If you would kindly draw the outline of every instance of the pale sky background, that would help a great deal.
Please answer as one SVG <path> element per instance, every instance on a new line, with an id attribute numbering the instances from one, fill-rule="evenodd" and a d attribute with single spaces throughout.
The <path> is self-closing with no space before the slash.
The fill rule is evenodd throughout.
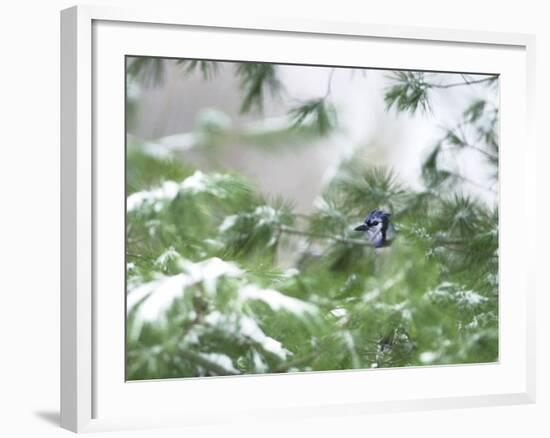
<path id="1" fill-rule="evenodd" d="M 250 145 L 231 145 L 216 151 L 216 160 L 226 168 L 236 170 L 251 178 L 266 195 L 278 195 L 293 201 L 298 211 L 306 213 L 311 211 L 314 201 L 340 161 L 358 148 L 363 148 L 364 159 L 373 164 L 394 167 L 403 182 L 415 188 L 420 188 L 420 164 L 444 133 L 443 127 L 451 128 L 460 121 L 462 112 L 477 98 L 491 99 L 497 105 L 497 93 L 484 85 L 479 85 L 431 90 L 430 95 L 433 112 L 425 113 L 418 110 L 414 116 L 385 110 L 383 97 L 392 71 L 336 68 L 332 76 L 330 98 L 338 111 L 338 129 L 329 136 L 304 145 L 279 148 L 276 154 Z M 130 84 L 129 95 L 134 96 L 138 104 L 135 122 L 128 128 L 128 133 L 140 139 L 184 149 L 185 133 L 192 131 L 198 118 L 213 117 L 211 109 L 224 112 L 234 126 L 248 125 L 256 121 L 261 125 L 274 123 L 299 101 L 325 95 L 331 71 L 330 67 L 278 66 L 279 76 L 286 89 L 286 94 L 279 100 L 267 99 L 263 116 L 255 112 L 244 116 L 239 114 L 241 96 L 231 63 L 224 63 L 215 79 L 205 81 L 200 74 L 184 75 L 181 68 L 168 60 L 164 83 L 157 87 L 141 87 Z M 487 172 L 479 153 L 466 154 L 452 163 L 461 173 L 481 186 L 492 185 L 487 178 Z M 205 153 L 195 149 L 180 152 L 185 160 L 209 171 Z M 429 74 L 428 80 L 439 83 L 461 82 L 463 78 L 456 74 Z M 493 204 L 497 194 L 468 184 L 466 190 Z"/>

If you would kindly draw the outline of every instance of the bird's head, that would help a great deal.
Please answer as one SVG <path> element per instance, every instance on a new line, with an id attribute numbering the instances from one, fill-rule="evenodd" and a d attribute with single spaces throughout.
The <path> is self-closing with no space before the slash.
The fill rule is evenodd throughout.
<path id="1" fill-rule="evenodd" d="M 389 240 L 388 237 L 388 230 L 390 226 L 390 222 L 389 222 L 391 214 L 383 211 L 380 209 L 375 209 L 368 214 L 363 223 L 355 228 L 354 230 L 364 232 L 373 245 L 377 248 L 379 248 L 387 245 Z"/>

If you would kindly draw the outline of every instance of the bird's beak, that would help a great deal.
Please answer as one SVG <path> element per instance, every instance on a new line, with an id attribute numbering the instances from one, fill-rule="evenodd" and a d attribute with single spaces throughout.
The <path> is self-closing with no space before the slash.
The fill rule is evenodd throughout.
<path id="1" fill-rule="evenodd" d="M 365 231 L 367 230 L 367 226 L 364 224 L 362 224 L 357 227 L 353 229 L 356 231 Z"/>

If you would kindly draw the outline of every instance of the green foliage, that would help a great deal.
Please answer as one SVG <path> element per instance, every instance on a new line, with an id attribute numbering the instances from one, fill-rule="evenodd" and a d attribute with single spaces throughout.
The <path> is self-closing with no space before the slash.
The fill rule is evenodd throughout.
<path id="1" fill-rule="evenodd" d="M 498 112 L 488 101 L 476 99 L 465 110 L 457 125 L 445 130 L 420 167 L 423 187 L 413 189 L 402 182 L 397 171 L 368 164 L 361 149 L 340 164 L 318 198 L 312 215 L 300 215 L 286 200 L 266 198 L 248 179 L 220 168 L 204 172 L 178 158 L 152 154 L 149 145 L 130 141 L 127 152 L 127 373 L 129 380 L 205 376 L 489 362 L 498 360 L 498 208 L 467 193 L 465 176 L 445 166 L 443 154 L 469 152 L 480 154 L 495 177 L 498 165 Z M 266 64 L 245 64 L 237 72 L 243 92 L 243 110 L 261 109 L 265 93 L 280 89 L 275 69 Z M 386 103 L 400 111 L 412 112 L 430 108 L 427 90 L 432 87 L 420 73 L 403 73 L 395 78 L 410 85 L 387 89 Z M 363 221 L 366 212 L 377 207 L 390 211 L 397 235 L 391 247 L 376 251 L 354 228 Z M 334 126 L 328 96 L 309 101 L 290 112 L 297 127 L 315 126 L 314 131 L 325 133 Z M 234 131 L 227 123 L 213 123 L 201 120 L 199 140 L 224 145 L 253 134 Z M 415 87 L 425 87 L 420 95 Z"/>
<path id="2" fill-rule="evenodd" d="M 486 100 L 474 100 L 463 113 L 463 118 L 456 126 L 446 129 L 443 136 L 423 163 L 422 170 L 422 175 L 426 184 L 431 188 L 435 188 L 445 183 L 454 183 L 458 180 L 467 181 L 463 176 L 441 165 L 440 160 L 442 153 L 456 154 L 467 150 L 472 151 L 479 155 L 481 159 L 487 162 L 491 171 L 491 177 L 496 181 L 498 177 L 498 108 L 494 107 Z"/>
<path id="3" fill-rule="evenodd" d="M 204 79 L 208 80 L 213 78 L 217 74 L 219 67 L 219 63 L 215 61 L 199 60 L 194 60 L 180 59 L 176 61 L 176 65 L 183 66 L 185 73 L 192 73 L 196 71 L 200 71 Z"/>
<path id="4" fill-rule="evenodd" d="M 192 134 L 195 139 L 194 147 L 207 148 L 227 148 L 235 144 L 255 146 L 266 151 L 277 152 L 286 147 L 298 147 L 308 145 L 310 141 L 324 136 L 332 126 L 331 114 L 327 111 L 326 118 L 320 121 L 316 119 L 301 120 L 297 122 L 290 117 L 281 117 L 274 120 L 265 120 L 245 125 L 235 126 L 224 113 L 209 109 L 200 113 Z"/>
<path id="5" fill-rule="evenodd" d="M 262 111 L 265 97 L 267 93 L 275 97 L 281 91 L 282 85 L 277 76 L 277 70 L 276 65 L 265 63 L 241 63 L 237 68 L 236 74 L 239 79 L 240 87 L 243 93 L 243 100 L 241 106 L 241 113 L 247 113 L 254 109 Z"/>
<path id="6" fill-rule="evenodd" d="M 419 109 L 427 112 L 430 108 L 428 96 L 429 84 L 424 81 L 424 72 L 398 71 L 393 73 L 389 78 L 395 83 L 387 89 L 385 96 L 385 103 L 388 110 L 394 107 L 400 112 L 408 112 L 413 113 Z"/>
<path id="7" fill-rule="evenodd" d="M 127 75 L 140 81 L 145 87 L 158 86 L 163 82 L 165 75 L 165 60 L 161 58 L 145 57 L 134 57 L 127 60 Z"/>
<path id="8" fill-rule="evenodd" d="M 474 123 L 478 121 L 482 116 L 487 105 L 487 101 L 481 99 L 479 100 L 475 100 L 464 112 L 464 118 L 467 123 Z"/>
<path id="9" fill-rule="evenodd" d="M 364 178 L 352 189 L 352 181 L 334 180 L 306 229 L 300 229 L 288 205 L 269 204 L 246 182 L 229 177 L 193 173 L 180 183 L 176 191 L 162 190 L 128 211 L 129 316 L 128 321 L 128 371 L 130 379 L 399 366 L 494 361 L 498 355 L 497 281 L 498 215 L 468 197 L 430 195 L 420 204 L 415 194 L 396 184 L 390 172 L 363 167 Z M 376 254 L 373 248 L 354 239 L 352 227 L 360 221 L 364 205 L 356 193 L 363 193 L 367 199 L 381 199 L 384 190 L 401 197 L 395 220 L 400 235 L 387 254 Z M 300 242 L 301 252 L 292 255 L 294 267 L 288 271 L 277 267 L 276 251 L 284 251 L 293 242 Z M 175 297 L 160 311 L 155 311 L 155 294 Z M 288 234 L 285 230 L 297 230 L 297 234 Z M 428 212 L 419 206 L 430 205 Z M 345 163 L 343 173 L 350 172 Z M 341 209 L 343 203 L 352 208 Z"/>
<path id="10" fill-rule="evenodd" d="M 132 57 L 128 59 L 127 71 L 127 75 L 131 78 L 139 80 L 140 83 L 147 87 L 158 86 L 164 82 L 166 73 L 166 66 L 167 60 L 162 58 L 146 57 Z M 199 71 L 204 79 L 211 79 L 217 74 L 220 63 L 214 61 L 187 59 L 179 59 L 174 61 L 176 65 L 182 67 L 182 71 L 186 74 L 190 74 Z"/>
<path id="11" fill-rule="evenodd" d="M 283 93 L 284 87 L 279 78 L 276 64 L 246 62 L 248 63 L 238 63 L 235 69 L 235 73 L 242 94 L 241 113 L 248 113 L 255 110 L 261 113 L 264 107 L 264 102 L 268 96 L 277 97 Z M 336 126 L 337 114 L 333 104 L 329 101 L 331 73 L 327 95 L 321 98 L 310 99 L 290 110 L 288 114 L 288 126 L 282 132 L 294 140 L 314 136 L 324 136 Z M 161 58 L 145 57 L 130 57 L 127 62 L 127 73 L 128 81 L 148 87 L 160 86 L 165 80 L 169 60 Z M 174 65 L 180 68 L 184 76 L 199 72 L 204 80 L 213 80 L 217 75 L 223 62 L 193 59 L 178 59 L 173 61 Z M 130 120 L 135 110 L 135 102 L 129 95 L 127 102 Z M 244 132 L 240 139 L 255 141 L 257 136 Z M 271 132 L 261 138 L 260 143 L 270 142 L 270 135 L 276 137 L 278 133 Z M 217 134 L 227 134 L 218 131 Z M 299 143 L 293 140 L 293 144 Z"/>
<path id="12" fill-rule="evenodd" d="M 291 109 L 289 113 L 294 127 L 309 126 L 315 127 L 320 135 L 324 135 L 336 126 L 336 112 L 332 104 L 325 98 L 318 98 L 309 100 L 296 107 Z"/>
<path id="13" fill-rule="evenodd" d="M 158 186 L 166 180 L 180 180 L 187 176 L 191 173 L 191 169 L 175 158 L 169 158 L 159 159 L 145 153 L 141 147 L 141 145 L 134 140 L 129 140 L 127 146 L 127 159 L 128 165 L 126 171 L 126 190 L 128 195 L 141 190 Z"/>
<path id="14" fill-rule="evenodd" d="M 403 187 L 398 180 L 397 174 L 393 170 L 380 167 L 366 167 L 358 155 L 354 155 L 342 164 L 328 191 L 337 192 L 341 197 L 340 208 L 344 209 L 355 208 L 358 213 L 363 214 L 365 209 L 364 205 L 374 205 L 387 208 L 391 211 L 402 208 L 407 194 Z"/>

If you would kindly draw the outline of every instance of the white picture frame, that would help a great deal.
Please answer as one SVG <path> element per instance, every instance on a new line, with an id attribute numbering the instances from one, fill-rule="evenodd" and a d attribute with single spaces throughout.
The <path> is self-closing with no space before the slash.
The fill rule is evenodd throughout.
<path id="1" fill-rule="evenodd" d="M 523 220 L 535 220 L 535 148 L 532 125 L 534 106 L 534 37 L 530 35 L 365 24 L 263 19 L 252 17 L 231 18 L 193 15 L 192 11 L 130 10 L 106 7 L 78 6 L 61 12 L 61 426 L 76 432 L 217 423 L 249 419 L 292 418 L 335 415 L 528 403 L 535 401 L 534 278 L 534 235 L 521 242 L 511 233 L 513 205 L 531 205 L 522 210 Z M 341 372 L 221 378 L 207 380 L 148 382 L 126 382 L 120 377 L 124 359 L 120 329 L 125 323 L 117 302 L 103 292 L 117 282 L 105 265 L 119 259 L 107 260 L 106 247 L 114 255 L 120 247 L 114 244 L 123 228 L 124 214 L 113 223 L 102 213 L 121 200 L 116 188 L 124 172 L 118 141 L 124 137 L 120 81 L 124 75 L 118 64 L 121 54 L 178 55 L 168 41 L 179 38 L 219 38 L 224 32 L 251 42 L 249 46 L 224 59 L 233 59 L 248 50 L 250 59 L 261 56 L 280 61 L 276 46 L 303 42 L 313 49 L 309 56 L 334 57 L 336 65 L 345 61 L 336 59 L 337 47 L 348 44 L 371 44 L 385 67 L 449 69 L 463 57 L 470 66 L 483 65 L 485 71 L 502 75 L 501 251 L 501 287 L 508 288 L 501 302 L 501 352 L 499 364 Z M 205 399 L 195 399 L 192 407 L 171 403 L 184 384 L 186 393 L 219 394 L 221 402 L 213 405 Z M 112 157 L 106 152 L 97 153 L 97 146 L 113 140 Z M 229 394 L 240 394 L 229 409 L 223 408 Z M 288 401 L 283 391 L 297 387 L 299 392 Z M 210 48 L 206 43 L 195 47 L 194 57 Z M 295 63 L 301 57 L 299 50 L 289 55 Z M 259 47 L 252 42 L 261 38 L 269 47 Z M 333 42 L 318 52 L 314 49 L 325 41 Z M 523 145 L 521 150 L 506 146 L 512 142 Z M 458 52 L 451 61 L 446 50 Z M 379 43 L 390 49 L 383 56 Z M 134 405 L 141 401 L 144 407 L 141 411 Z M 322 395 L 314 389 L 322 385 Z"/>

